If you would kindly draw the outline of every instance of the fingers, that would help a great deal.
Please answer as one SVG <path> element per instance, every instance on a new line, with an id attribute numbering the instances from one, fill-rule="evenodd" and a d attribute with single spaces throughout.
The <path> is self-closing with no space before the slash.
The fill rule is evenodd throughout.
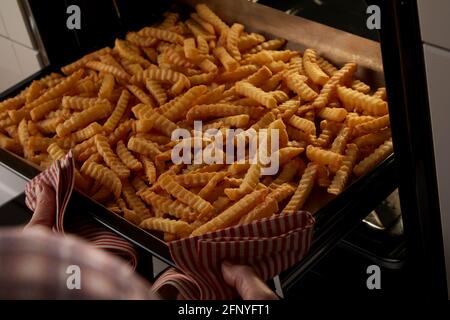
<path id="1" fill-rule="evenodd" d="M 56 210 L 56 203 L 55 194 L 53 189 L 44 184 L 38 184 L 35 191 L 37 200 L 36 207 L 35 211 L 31 220 L 25 228 L 25 230 L 38 226 L 47 228 L 51 229 L 54 225 Z"/>
<path id="2" fill-rule="evenodd" d="M 222 271 L 224 278 L 225 282 L 230 286 L 235 288 L 243 300 L 278 300 L 278 298 L 274 292 L 259 278 L 251 267 L 243 265 L 234 265 L 228 262 L 224 262 L 222 265 Z"/>

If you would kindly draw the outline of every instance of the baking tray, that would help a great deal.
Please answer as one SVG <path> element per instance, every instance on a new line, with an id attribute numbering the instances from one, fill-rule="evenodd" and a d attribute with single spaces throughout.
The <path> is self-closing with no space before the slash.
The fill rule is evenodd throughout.
<path id="1" fill-rule="evenodd" d="M 282 37 L 288 40 L 288 48 L 300 50 L 310 47 L 317 49 L 319 53 L 337 65 L 341 65 L 349 61 L 355 61 L 359 65 L 357 77 L 375 86 L 383 86 L 384 80 L 380 47 L 378 43 L 308 20 L 286 14 L 268 7 L 244 0 L 225 1 L 219 0 L 200 1 L 182 0 L 174 3 L 191 6 L 199 2 L 206 3 L 228 23 L 241 22 L 246 25 L 246 30 L 262 33 L 269 38 Z M 320 206 L 307 204 L 308 208 L 314 213 L 317 221 L 314 238 L 310 253 L 299 265 L 283 274 L 283 278 L 287 286 L 303 272 L 307 270 L 340 240 L 358 225 L 364 217 L 396 188 L 395 159 L 392 155 L 367 175 L 355 181 L 338 197 L 320 195 Z M 168 246 L 156 236 L 135 226 L 79 192 L 75 191 L 71 200 L 79 209 L 79 214 L 88 214 L 111 230 L 122 236 L 152 255 L 174 267 Z M 8 151 L 0 149 L 0 160 L 1 164 L 28 180 L 39 174 L 38 168 Z M 1 100 L 16 95 L 33 81 L 51 72 L 59 71 L 61 65 L 51 65 L 0 95 Z M 112 42 L 93 47 L 92 51 L 103 45 L 113 45 Z M 123 30 L 122 35 L 129 30 Z"/>

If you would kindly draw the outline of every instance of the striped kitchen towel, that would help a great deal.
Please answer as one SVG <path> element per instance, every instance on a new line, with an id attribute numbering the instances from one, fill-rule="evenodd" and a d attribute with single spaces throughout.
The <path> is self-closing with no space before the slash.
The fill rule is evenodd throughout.
<path id="1" fill-rule="evenodd" d="M 238 292 L 226 285 L 222 276 L 221 265 L 224 260 L 253 267 L 258 276 L 265 280 L 272 278 L 299 262 L 308 252 L 311 242 L 315 221 L 310 213 L 301 211 L 294 214 L 284 215 L 278 215 L 248 224 L 233 227 L 199 236 L 176 241 L 170 243 L 171 254 L 178 267 L 184 274 L 180 273 L 173 269 L 166 272 L 153 284 L 152 291 L 157 292 L 166 286 L 171 286 L 178 290 L 181 297 L 188 300 L 198 299 L 207 300 L 224 300 L 236 298 Z"/>
<path id="2" fill-rule="evenodd" d="M 120 256 L 127 260 L 134 269 L 137 264 L 137 252 L 132 244 L 107 229 L 91 218 L 84 215 L 75 216 L 66 226 L 64 222 L 65 213 L 74 187 L 74 164 L 72 152 L 69 152 L 63 159 L 55 161 L 51 166 L 28 183 L 25 190 L 26 200 L 26 204 L 30 210 L 35 211 L 37 199 L 35 192 L 37 184 L 45 184 L 54 189 L 56 196 L 56 212 L 55 223 L 53 230 L 64 235 L 65 231 L 75 234 L 85 239 L 100 249 L 104 249 L 112 253 Z"/>

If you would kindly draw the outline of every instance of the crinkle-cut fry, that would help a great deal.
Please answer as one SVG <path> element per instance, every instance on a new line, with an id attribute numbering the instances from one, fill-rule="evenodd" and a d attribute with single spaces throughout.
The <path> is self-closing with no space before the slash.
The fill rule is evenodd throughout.
<path id="1" fill-rule="evenodd" d="M 227 35 L 227 39 L 226 46 L 228 51 L 234 59 L 238 61 L 241 60 L 241 54 L 239 50 L 238 44 L 239 42 L 239 38 L 244 30 L 245 27 L 241 24 L 237 23 L 234 23 L 231 27 Z"/>
<path id="2" fill-rule="evenodd" d="M 197 43 L 197 47 L 198 49 L 200 54 L 204 55 L 208 55 L 209 53 L 209 46 L 207 41 L 203 36 L 199 35 L 200 36 L 196 36 Z"/>
<path id="3" fill-rule="evenodd" d="M 139 176 L 135 176 L 131 182 L 133 186 L 137 193 L 146 189 L 147 187 L 147 186 L 143 179 Z"/>
<path id="4" fill-rule="evenodd" d="M 141 72 L 143 73 L 135 75 L 131 78 L 130 82 L 136 85 L 141 85 L 149 79 L 163 82 L 168 83 L 175 84 L 178 82 L 182 82 L 185 88 L 190 88 L 190 83 L 188 78 L 183 74 L 170 69 L 163 69 L 155 67 L 151 67 Z"/>
<path id="5" fill-rule="evenodd" d="M 269 197 L 274 199 L 279 203 L 280 203 L 291 197 L 295 192 L 296 190 L 292 185 L 288 183 L 284 183 L 284 184 L 274 187 L 271 192 L 268 196 Z"/>
<path id="6" fill-rule="evenodd" d="M 119 178 L 113 171 L 102 165 L 98 164 L 94 162 L 85 162 L 81 169 L 82 173 L 94 179 L 99 181 L 102 185 L 106 187 L 113 192 L 115 198 L 119 198 L 122 190 L 122 184 Z"/>
<path id="7" fill-rule="evenodd" d="M 26 102 L 25 97 L 19 96 L 15 96 L 17 97 L 10 98 L 1 102 L 0 103 L 0 112 L 6 111 L 9 110 L 15 110 L 20 108 L 24 106 L 25 102 Z"/>
<path id="8" fill-rule="evenodd" d="M 141 36 L 136 32 L 128 32 L 126 36 L 126 40 L 131 43 L 140 47 L 144 48 L 148 47 L 152 47 L 156 45 L 158 41 L 158 39 L 151 37 L 145 37 Z"/>
<path id="9" fill-rule="evenodd" d="M 245 176 L 243 181 L 239 188 L 235 189 L 227 188 L 224 192 L 230 199 L 235 201 L 250 193 L 255 190 L 259 182 L 261 174 L 261 167 L 257 164 L 252 164 L 249 169 Z"/>
<path id="10" fill-rule="evenodd" d="M 316 163 L 309 163 L 306 169 L 294 194 L 286 206 L 280 214 L 291 214 L 296 212 L 302 209 L 306 201 L 314 186 L 319 165 Z"/>
<path id="11" fill-rule="evenodd" d="M 167 102 L 168 98 L 166 93 L 159 83 L 158 82 L 158 81 L 147 79 L 146 82 L 146 87 L 158 104 L 160 106 L 164 105 Z"/>
<path id="12" fill-rule="evenodd" d="M 277 38 L 279 39 L 275 39 L 269 40 L 258 45 L 249 51 L 250 54 L 254 54 L 264 50 L 277 50 L 281 48 L 286 44 L 286 40 L 285 39 Z"/>
<path id="13" fill-rule="evenodd" d="M 218 184 L 223 181 L 223 179 L 229 175 L 229 173 L 227 172 L 219 172 L 214 174 L 213 178 L 211 178 L 203 188 L 199 191 L 198 196 L 206 200 L 208 199 L 208 198 L 212 193 Z"/>
<path id="14" fill-rule="evenodd" d="M 123 208 L 125 209 L 122 209 L 123 213 L 123 218 L 135 225 L 138 226 L 141 224 L 142 220 L 140 216 L 135 212 L 134 211 L 127 208 Z"/>
<path id="15" fill-rule="evenodd" d="M 356 113 L 349 113 L 346 120 L 346 125 L 353 128 L 360 124 L 371 121 L 376 119 L 375 117 L 371 116 L 360 116 Z"/>
<path id="16" fill-rule="evenodd" d="M 126 147 L 122 140 L 117 143 L 116 150 L 116 152 L 121 161 L 131 170 L 134 171 L 139 171 L 143 169 L 143 166 Z"/>
<path id="17" fill-rule="evenodd" d="M 338 154 L 343 154 L 350 139 L 352 134 L 352 130 L 351 129 L 347 127 L 343 127 L 338 134 L 333 143 L 330 149 L 330 151 L 331 151 Z"/>
<path id="18" fill-rule="evenodd" d="M 155 129 L 159 131 L 168 137 L 171 137 L 172 133 L 179 128 L 176 124 L 171 121 L 164 116 L 150 109 L 145 112 L 140 120 L 136 121 L 136 129 L 138 133 L 144 133 L 148 132 L 153 129 Z"/>
<path id="19" fill-rule="evenodd" d="M 190 208 L 184 204 L 177 200 L 172 200 L 166 197 L 161 196 L 153 192 L 152 192 L 150 188 L 146 188 L 141 191 L 138 194 L 144 202 L 153 207 L 154 211 L 159 211 L 163 215 L 168 214 L 182 220 L 189 221 L 195 217 L 196 213 Z"/>
<path id="20" fill-rule="evenodd" d="M 363 82 L 359 80 L 355 80 L 351 83 L 351 87 L 354 91 L 355 90 L 364 94 L 368 94 L 371 90 L 370 86 L 369 86 Z"/>
<path id="21" fill-rule="evenodd" d="M 79 161 L 78 159 L 79 155 L 88 149 L 92 147 L 96 148 L 95 147 L 95 138 L 93 137 L 73 147 L 72 151 L 76 160 Z"/>
<path id="22" fill-rule="evenodd" d="M 239 66 L 239 62 L 234 59 L 227 51 L 224 47 L 218 47 L 213 50 L 213 52 L 214 56 L 219 60 L 224 67 L 226 71 L 232 71 L 238 68 Z"/>
<path id="23" fill-rule="evenodd" d="M 161 231 L 167 233 L 174 234 L 182 238 L 189 236 L 192 231 L 191 226 L 187 223 L 183 221 L 178 221 L 161 218 L 150 218 L 145 220 L 140 223 L 139 227 L 148 230 Z"/>
<path id="24" fill-rule="evenodd" d="M 111 111 L 111 105 L 102 103 L 74 115 L 67 120 L 63 124 L 59 124 L 56 129 L 57 135 L 60 137 L 64 137 L 78 129 L 83 128 L 91 123 L 104 118 L 110 115 Z"/>
<path id="25" fill-rule="evenodd" d="M 141 48 L 148 60 L 152 62 L 153 63 L 157 63 L 158 56 L 158 52 L 153 48 L 149 48 L 141 47 Z M 142 66 L 138 64 L 136 65 L 142 68 Z M 137 73 L 138 72 L 133 72 L 133 75 Z M 137 64 L 132 64 L 135 65 Z M 141 69 L 140 71 L 142 71 Z"/>
<path id="26" fill-rule="evenodd" d="M 141 89 L 138 87 L 134 85 L 128 85 L 127 88 L 140 102 L 149 106 L 153 108 L 156 107 L 155 103 L 154 103 L 152 98 L 148 95 Z"/>
<path id="27" fill-rule="evenodd" d="M 286 164 L 294 158 L 303 153 L 305 150 L 304 148 L 292 147 L 287 147 L 280 149 L 273 154 L 273 156 L 277 156 L 279 160 L 279 165 L 282 166 Z"/>
<path id="28" fill-rule="evenodd" d="M 106 136 L 99 134 L 95 136 L 95 141 L 96 147 L 99 153 L 103 158 L 106 164 L 122 179 L 128 178 L 130 175 L 130 170 L 123 164 L 119 158 L 114 152 L 111 147 Z"/>
<path id="29" fill-rule="evenodd" d="M 350 178 L 357 159 L 359 154 L 358 147 L 354 144 L 348 144 L 346 150 L 344 159 L 340 168 L 337 172 L 331 183 L 331 184 L 328 188 L 328 193 L 336 195 L 342 193 Z"/>
<path id="30" fill-rule="evenodd" d="M 161 153 L 161 152 L 156 144 L 150 141 L 146 140 L 142 138 L 134 137 L 133 137 L 129 139 L 128 144 L 128 149 L 139 154 L 143 155 L 148 156 L 152 159 L 153 159 L 158 155 Z"/>
<path id="31" fill-rule="evenodd" d="M 289 182 L 296 177 L 297 173 L 301 170 L 302 170 L 305 165 L 303 161 L 302 160 L 297 158 L 290 161 L 284 165 L 279 175 L 278 176 L 268 187 L 272 189 L 285 183 Z"/>
<path id="32" fill-rule="evenodd" d="M 119 125 L 114 131 L 113 133 L 108 136 L 108 138 L 110 145 L 114 145 L 120 140 L 125 139 L 128 133 L 132 130 L 133 120 L 127 120 Z"/>
<path id="33" fill-rule="evenodd" d="M 274 58 L 272 56 L 269 51 L 265 50 L 255 54 L 247 55 L 246 55 L 245 59 L 241 62 L 244 64 L 255 64 L 261 66 L 266 65 L 266 66 L 273 62 L 274 62 Z"/>
<path id="34" fill-rule="evenodd" d="M 288 123 L 292 126 L 308 134 L 316 135 L 316 128 L 315 123 L 309 120 L 294 115 L 289 119 Z"/>
<path id="35" fill-rule="evenodd" d="M 147 182 L 151 185 L 155 184 L 157 179 L 157 174 L 156 167 L 153 161 L 148 158 L 145 156 L 141 156 L 140 159 L 143 165 L 144 170 L 146 179 L 147 179 Z"/>
<path id="36" fill-rule="evenodd" d="M 184 187 L 194 188 L 195 187 L 204 187 L 209 181 L 215 177 L 216 173 L 188 173 L 190 174 L 185 174 L 179 175 L 174 177 L 174 180 L 179 184 Z"/>
<path id="37" fill-rule="evenodd" d="M 104 124 L 103 127 L 107 132 L 113 132 L 116 128 L 124 114 L 128 106 L 129 101 L 131 96 L 129 92 L 125 89 L 123 89 L 121 94 L 116 106 L 110 116 Z"/>
<path id="38" fill-rule="evenodd" d="M 188 19 L 185 23 L 186 26 L 192 34 L 196 37 L 201 37 L 207 41 L 211 42 L 214 41 L 215 43 L 216 36 L 205 31 L 196 21 L 192 19 Z M 208 47 L 209 49 L 209 45 L 208 43 Z"/>
<path id="39" fill-rule="evenodd" d="M 112 55 L 108 54 L 107 55 L 101 56 L 100 59 L 101 62 L 106 64 L 114 66 L 124 72 L 126 72 L 123 68 L 123 67 Z"/>
<path id="40" fill-rule="evenodd" d="M 259 67 L 255 65 L 251 64 L 247 65 L 243 65 L 232 71 L 226 71 L 222 73 L 217 77 L 216 82 L 220 83 L 231 82 L 235 82 L 243 79 L 253 74 L 259 70 Z"/>
<path id="41" fill-rule="evenodd" d="M 216 73 L 218 72 L 218 68 L 216 64 L 209 59 L 203 59 L 198 65 L 201 70 L 207 73 Z"/>
<path id="42" fill-rule="evenodd" d="M 63 95 L 75 86 L 76 83 L 80 80 L 84 73 L 84 70 L 79 70 L 63 80 L 56 86 L 48 90 L 42 95 L 29 104 L 25 105 L 28 110 L 31 110 L 40 105 L 48 101 L 59 97 Z"/>
<path id="43" fill-rule="evenodd" d="M 386 115 L 375 119 L 355 126 L 354 131 L 355 136 L 360 136 L 368 133 L 377 131 L 379 130 L 390 126 L 390 120 L 389 115 Z"/>
<path id="44" fill-rule="evenodd" d="M 123 198 L 126 202 L 129 208 L 131 209 L 138 214 L 141 218 L 145 218 L 150 216 L 151 214 L 150 210 L 146 207 L 145 203 L 142 201 L 140 197 L 136 195 L 136 191 L 133 187 L 128 180 L 122 180 L 122 192 Z"/>
<path id="45" fill-rule="evenodd" d="M 100 164 L 103 163 L 103 157 L 97 152 L 93 154 L 84 162 L 87 162 L 92 161 Z"/>
<path id="46" fill-rule="evenodd" d="M 265 41 L 265 37 L 262 35 L 255 33 L 251 33 L 249 34 L 245 34 L 240 36 L 238 40 L 238 48 L 240 52 L 244 52 L 249 50 Z"/>
<path id="47" fill-rule="evenodd" d="M 62 72 L 66 75 L 70 75 L 83 68 L 87 62 L 98 59 L 99 57 L 103 55 L 109 54 L 113 51 L 108 47 L 106 47 L 95 52 L 91 53 L 72 63 L 62 68 L 61 67 Z"/>
<path id="48" fill-rule="evenodd" d="M 353 140 L 352 142 L 360 148 L 366 147 L 369 146 L 378 146 L 383 143 L 390 138 L 391 138 L 391 133 L 390 129 L 385 129 L 378 132 L 372 133 L 367 134 L 359 137 Z"/>
<path id="49" fill-rule="evenodd" d="M 113 75 L 108 73 L 109 74 L 105 74 L 103 79 L 99 90 L 98 97 L 102 99 L 111 99 L 114 90 L 115 84 L 115 79 Z"/>
<path id="50" fill-rule="evenodd" d="M 357 68 L 356 63 L 346 63 L 340 70 L 335 72 L 327 83 L 323 87 L 319 95 L 313 104 L 313 107 L 317 109 L 321 109 L 327 106 L 329 102 L 336 94 L 337 86 L 346 83 L 350 79 L 355 72 Z"/>
<path id="51" fill-rule="evenodd" d="M 41 121 L 36 124 L 40 132 L 44 134 L 51 134 L 56 132 L 56 129 L 58 125 L 64 122 L 64 118 L 62 116 L 58 116 L 53 118 L 47 119 Z"/>
<path id="52" fill-rule="evenodd" d="M 170 64 L 176 66 L 184 68 L 193 68 L 194 64 L 192 63 L 185 57 L 184 52 L 179 52 L 174 49 L 170 48 L 169 48 L 164 52 L 165 58 Z"/>
<path id="53" fill-rule="evenodd" d="M 273 198 L 269 196 L 264 200 L 265 201 L 258 205 L 246 215 L 240 219 L 239 223 L 240 225 L 247 224 L 251 223 L 251 222 L 267 218 L 277 213 L 279 209 L 278 206 L 278 202 Z"/>
<path id="54" fill-rule="evenodd" d="M 262 108 L 236 105 L 232 104 L 228 104 L 218 103 L 219 104 L 201 105 L 197 105 L 190 109 L 186 116 L 186 120 L 208 120 L 217 118 L 222 117 L 226 117 L 238 115 L 248 115 L 253 117 L 251 118 L 259 118 L 262 114 L 263 111 Z"/>
<path id="55" fill-rule="evenodd" d="M 158 181 L 161 187 L 168 193 L 180 201 L 186 204 L 193 209 L 201 214 L 207 214 L 213 210 L 212 205 L 197 195 L 189 191 L 176 182 L 172 176 L 165 174 L 160 177 Z"/>
<path id="56" fill-rule="evenodd" d="M 338 122 L 343 122 L 346 118 L 348 114 L 347 110 L 343 108 L 332 108 L 326 107 L 318 111 L 317 115 L 321 118 L 327 120 Z"/>
<path id="57" fill-rule="evenodd" d="M 200 85 L 190 89 L 171 106 L 168 110 L 164 112 L 164 116 L 171 121 L 175 122 L 185 118 L 186 114 L 192 106 L 195 100 L 200 96 L 204 94 L 208 90 L 206 86 Z"/>
<path id="58" fill-rule="evenodd" d="M 277 107 L 277 100 L 269 93 L 267 93 L 246 81 L 241 81 L 236 84 L 236 89 L 237 93 L 257 101 L 267 108 L 272 109 Z"/>
<path id="59" fill-rule="evenodd" d="M 353 172 L 355 175 L 359 177 L 367 173 L 383 160 L 389 156 L 393 151 L 393 146 L 392 139 L 389 139 L 376 149 L 374 152 L 364 159 L 354 167 Z"/>
<path id="60" fill-rule="evenodd" d="M 325 85 L 328 80 L 329 80 L 329 76 L 323 71 L 317 63 L 317 54 L 315 50 L 311 49 L 306 49 L 303 55 L 303 64 L 305 72 L 310 79 L 315 83 L 321 85 Z"/>
<path id="61" fill-rule="evenodd" d="M 330 173 L 327 167 L 328 166 L 320 165 L 318 167 L 316 180 L 318 186 L 323 188 L 327 188 L 329 187 L 331 183 L 330 178 Z"/>
<path id="62" fill-rule="evenodd" d="M 160 29 L 167 29 L 173 27 L 179 19 L 179 14 L 177 13 L 171 12 L 168 12 L 164 13 L 165 18 L 164 20 L 159 26 Z"/>
<path id="63" fill-rule="evenodd" d="M 250 116 L 248 115 L 234 115 L 236 116 L 232 116 L 221 118 L 216 119 L 216 121 L 222 122 L 225 126 L 228 126 L 236 128 L 247 128 L 250 121 Z"/>
<path id="64" fill-rule="evenodd" d="M 26 104 L 28 104 L 32 102 L 38 97 L 40 96 L 42 92 L 46 89 L 44 85 L 44 84 L 39 81 L 33 81 L 31 85 L 29 87 L 27 91 L 25 96 L 26 98 Z"/>
<path id="65" fill-rule="evenodd" d="M 286 130 L 286 126 L 282 120 L 281 119 L 277 119 L 277 120 L 273 122 L 269 125 L 267 133 L 268 139 L 268 146 L 269 144 L 270 146 L 272 137 L 273 137 L 273 132 L 278 132 L 278 144 L 279 148 L 285 148 L 289 140 L 288 134 Z M 272 132 L 272 130 L 276 130 L 274 131 Z"/>
<path id="66" fill-rule="evenodd" d="M 362 111 L 374 116 L 382 116 L 388 114 L 388 106 L 386 102 L 376 97 L 370 96 L 348 88 L 341 86 L 337 86 L 337 93 L 339 98 L 347 110 L 352 111 L 355 109 L 359 111 Z"/>
<path id="67" fill-rule="evenodd" d="M 296 93 L 304 100 L 308 101 L 312 101 L 318 97 L 318 94 L 314 90 L 309 87 L 307 83 L 306 84 L 307 79 L 306 77 L 299 74 L 291 73 L 290 73 L 285 76 L 285 80 L 288 87 L 290 89 Z"/>
<path id="68" fill-rule="evenodd" d="M 196 10 L 199 16 L 204 20 L 210 23 L 214 28 L 218 34 L 221 34 L 229 31 L 229 27 L 209 8 L 206 4 L 199 4 L 197 5 L 196 6 Z"/>
<path id="69" fill-rule="evenodd" d="M 303 59 L 300 57 L 294 57 L 289 61 L 288 68 L 285 72 L 285 74 L 295 73 L 296 74 L 305 75 L 304 69 L 303 66 Z"/>
<path id="70" fill-rule="evenodd" d="M 200 25 L 209 33 L 213 35 L 215 34 L 215 30 L 213 25 L 202 18 L 196 13 L 191 13 L 190 17 L 196 22 Z"/>
<path id="71" fill-rule="evenodd" d="M 1 133 L 0 134 L 0 148 L 2 148 L 15 153 L 19 155 L 23 154 L 22 153 L 23 148 L 22 148 L 21 144 L 14 139 L 8 137 Z"/>
<path id="72" fill-rule="evenodd" d="M 96 105 L 96 104 L 103 103 L 107 104 L 110 102 L 106 99 L 100 98 L 89 98 L 77 96 L 64 96 L 61 103 L 63 108 L 68 109 L 70 109 L 78 111 L 82 111 L 92 107 Z"/>
<path id="73" fill-rule="evenodd" d="M 168 42 L 177 44 L 182 45 L 183 43 L 184 37 L 174 32 L 172 32 L 168 30 L 163 30 L 158 28 L 150 27 L 146 27 L 139 31 L 138 35 L 146 37 L 150 37 L 154 38 Z"/>
<path id="74" fill-rule="evenodd" d="M 212 72 L 210 73 L 206 73 L 195 75 L 188 77 L 188 78 L 192 86 L 207 84 L 210 83 L 217 77 L 217 73 L 216 72 Z"/>
<path id="75" fill-rule="evenodd" d="M 30 137 L 27 124 L 27 121 L 24 119 L 19 123 L 18 128 L 18 135 L 19 141 L 23 148 L 23 152 L 26 159 L 30 159 L 33 155 L 33 152 L 29 145 L 29 141 Z"/>
<path id="76" fill-rule="evenodd" d="M 309 160 L 318 164 L 340 166 L 342 162 L 343 156 L 334 152 L 326 150 L 324 150 L 320 148 L 309 145 L 306 150 L 306 154 Z"/>
<path id="77" fill-rule="evenodd" d="M 387 91 L 385 87 L 380 87 L 373 95 L 373 96 L 383 100 L 386 101 L 387 97 Z"/>
<path id="78" fill-rule="evenodd" d="M 245 196 L 233 205 L 224 211 L 208 222 L 194 230 L 192 233 L 192 236 L 199 236 L 206 233 L 226 228 L 237 222 L 246 214 L 251 210 L 259 203 L 264 199 L 267 194 L 268 190 L 257 190 Z"/>
<path id="79" fill-rule="evenodd" d="M 111 192 L 107 187 L 103 186 L 101 186 L 101 188 L 91 196 L 92 200 L 96 201 L 100 203 L 104 203 L 111 199 L 112 194 L 111 193 Z"/>
<path id="80" fill-rule="evenodd" d="M 150 66 L 150 62 L 138 54 L 136 53 L 131 49 L 129 47 L 126 41 L 118 39 L 116 39 L 115 44 L 115 48 L 121 57 L 125 58 L 131 61 L 139 64 L 146 68 Z"/>
<path id="81" fill-rule="evenodd" d="M 23 120 L 23 119 L 28 120 L 30 119 L 30 111 L 25 107 L 18 110 L 12 110 L 8 111 L 9 118 L 11 119 L 13 124 L 17 124 Z"/>
<path id="82" fill-rule="evenodd" d="M 61 104 L 61 100 L 60 98 L 56 98 L 51 100 L 50 100 L 36 107 L 30 111 L 30 116 L 33 121 L 37 121 L 41 120 L 46 117 L 48 113 L 57 109 L 58 109 Z"/>
<path id="83" fill-rule="evenodd" d="M 91 61 L 86 64 L 87 68 L 101 72 L 102 72 L 113 75 L 116 79 L 121 80 L 127 82 L 130 80 L 130 75 L 127 73 L 125 73 L 121 70 L 116 67 L 109 65 L 96 61 Z"/>
<path id="84" fill-rule="evenodd" d="M 103 127 L 99 124 L 96 121 L 88 126 L 72 134 L 72 138 L 75 143 L 79 143 L 88 139 L 94 136 L 103 132 Z"/>
<path id="85" fill-rule="evenodd" d="M 32 152 L 45 152 L 49 146 L 52 142 L 51 138 L 40 137 L 36 136 L 30 136 L 28 140 L 28 146 Z"/>

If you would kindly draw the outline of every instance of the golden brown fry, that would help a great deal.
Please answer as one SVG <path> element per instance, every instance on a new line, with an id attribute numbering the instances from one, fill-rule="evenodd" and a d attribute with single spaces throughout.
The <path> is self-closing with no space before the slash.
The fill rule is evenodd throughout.
<path id="1" fill-rule="evenodd" d="M 271 94 L 267 93 L 260 89 L 245 81 L 241 81 L 236 84 L 236 89 L 237 93 L 241 94 L 249 98 L 253 99 L 257 101 L 266 107 L 270 109 L 277 107 L 277 102 L 276 100 Z"/>
<path id="2" fill-rule="evenodd" d="M 175 234 L 180 237 L 185 237 L 189 235 L 192 231 L 192 229 L 188 223 L 181 221 L 176 221 L 167 219 L 159 218 L 150 218 L 141 222 L 139 226 L 144 229 L 151 230 L 161 231 L 167 233 Z"/>
<path id="3" fill-rule="evenodd" d="M 337 172 L 332 182 L 328 189 L 328 193 L 336 195 L 340 194 L 344 189 L 349 180 L 356 162 L 358 155 L 358 147 L 354 144 L 349 144 L 347 147 L 344 159 L 340 168 Z"/>
<path id="4" fill-rule="evenodd" d="M 120 97 L 114 110 L 111 115 L 108 119 L 103 126 L 104 129 L 109 132 L 113 132 L 127 109 L 130 97 L 130 94 L 125 88 L 122 92 Z"/>
<path id="5" fill-rule="evenodd" d="M 134 171 L 139 171 L 143 169 L 142 165 L 126 147 L 124 143 L 120 140 L 117 144 L 116 148 L 116 152 L 121 161 L 131 170 Z"/>
<path id="6" fill-rule="evenodd" d="M 360 162 L 359 164 L 354 167 L 353 172 L 355 175 L 359 177 L 370 171 L 372 169 L 379 163 L 386 158 L 393 152 L 393 148 L 392 139 L 389 139 L 383 144 L 379 147 L 371 154 Z"/>
<path id="7" fill-rule="evenodd" d="M 119 178 L 124 179 L 130 177 L 130 170 L 124 165 L 116 154 L 112 150 L 107 138 L 103 135 L 99 134 L 95 136 L 95 141 L 96 147 L 99 153 L 103 158 L 106 164 L 117 174 Z"/>
<path id="8" fill-rule="evenodd" d="M 94 179 L 99 181 L 102 185 L 106 187 L 112 192 L 117 199 L 120 195 L 122 190 L 122 184 L 118 176 L 114 172 L 102 165 L 98 164 L 94 162 L 87 162 L 82 166 L 81 171 L 82 173 Z"/>

